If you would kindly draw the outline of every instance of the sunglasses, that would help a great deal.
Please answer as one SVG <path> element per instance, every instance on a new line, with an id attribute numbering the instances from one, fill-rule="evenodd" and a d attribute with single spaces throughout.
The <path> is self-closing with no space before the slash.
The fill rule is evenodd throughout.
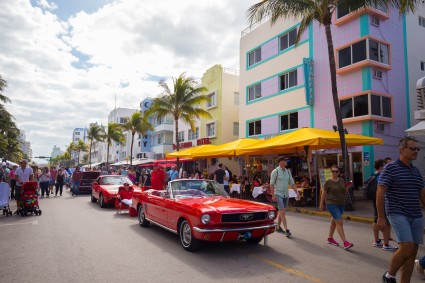
<path id="1" fill-rule="evenodd" d="M 332 173 L 338 173 L 340 171 L 334 170 L 332 170 Z"/>
<path id="2" fill-rule="evenodd" d="M 404 148 L 409 148 L 410 150 L 419 152 L 420 150 L 420 148 L 418 147 L 406 147 Z"/>

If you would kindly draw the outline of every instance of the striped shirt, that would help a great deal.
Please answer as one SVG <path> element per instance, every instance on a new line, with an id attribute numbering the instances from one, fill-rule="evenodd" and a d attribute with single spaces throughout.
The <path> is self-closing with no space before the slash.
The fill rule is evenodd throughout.
<path id="1" fill-rule="evenodd" d="M 424 187 L 424 181 L 418 169 L 412 165 L 406 166 L 399 158 L 397 160 L 385 166 L 380 176 L 378 184 L 386 187 L 387 189 L 385 196 L 385 207 L 387 215 L 396 214 L 400 214 L 408 217 L 417 218 L 423 217 L 420 204 L 420 198 L 421 192 Z"/>

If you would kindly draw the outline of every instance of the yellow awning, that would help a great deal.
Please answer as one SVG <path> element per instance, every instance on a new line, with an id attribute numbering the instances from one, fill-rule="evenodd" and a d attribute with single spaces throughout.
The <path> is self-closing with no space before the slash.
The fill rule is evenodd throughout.
<path id="1" fill-rule="evenodd" d="M 262 140 L 245 138 L 247 139 L 240 139 L 227 143 L 209 148 L 205 148 L 199 151 L 192 153 L 192 157 L 216 158 L 221 157 L 230 157 L 240 155 L 239 150 L 249 146 L 254 146 L 262 142 Z"/>
<path id="2" fill-rule="evenodd" d="M 203 149 L 207 149 L 216 146 L 209 144 L 207 145 L 203 145 L 189 148 L 178 151 L 173 152 L 171 153 L 167 153 L 166 156 L 167 158 L 174 157 L 193 157 L 192 154 L 193 153 L 197 152 Z"/>
<path id="3" fill-rule="evenodd" d="M 246 147 L 238 151 L 239 155 L 245 155 L 277 154 L 289 152 L 304 151 L 305 146 L 309 146 L 310 149 L 314 149 L 337 148 L 341 147 L 339 133 L 329 130 L 310 128 L 302 128 L 292 132 L 275 137 L 254 145 Z M 383 144 L 383 139 L 354 134 L 345 134 L 347 146 L 353 146 L 372 145 Z"/>

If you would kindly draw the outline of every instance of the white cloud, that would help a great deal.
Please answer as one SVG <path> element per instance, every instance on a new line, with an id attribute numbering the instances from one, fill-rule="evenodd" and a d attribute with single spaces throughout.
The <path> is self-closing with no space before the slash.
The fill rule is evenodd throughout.
<path id="1" fill-rule="evenodd" d="M 54 13 L 57 7 L 54 1 L 38 0 L 38 7 L 32 7 L 29 0 L 4 1 L 0 10 L 0 74 L 9 83 L 4 93 L 12 99 L 12 104 L 6 106 L 15 117 L 19 126 L 26 131 L 27 140 L 31 142 L 35 155 L 49 155 L 54 145 L 64 148 L 70 142 L 73 129 L 97 121 L 106 124 L 108 114 L 113 108 L 117 95 L 117 106 L 137 109 L 141 100 L 148 96 L 155 96 L 160 92 L 157 81 L 150 78 L 169 78 L 184 72 L 199 79 L 206 69 L 216 64 L 238 69 L 240 31 L 246 27 L 245 11 L 256 1 L 234 0 L 201 1 L 195 0 L 176 1 L 158 0 L 118 0 L 105 6 L 91 14 L 81 12 L 69 18 L 67 22 L 61 21 Z M 73 54 L 81 54 L 86 61 L 79 62 L 79 58 Z M 74 68 L 83 64 L 83 69 Z"/>

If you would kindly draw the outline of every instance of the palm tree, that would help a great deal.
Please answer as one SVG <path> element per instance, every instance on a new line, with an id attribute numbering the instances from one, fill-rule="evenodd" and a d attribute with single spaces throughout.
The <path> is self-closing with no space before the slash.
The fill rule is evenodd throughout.
<path id="1" fill-rule="evenodd" d="M 7 88 L 7 83 L 1 76 L 0 74 L 0 101 L 2 101 L 4 103 L 11 102 L 9 98 L 2 94 L 2 90 L 3 91 L 6 86 Z"/>
<path id="2" fill-rule="evenodd" d="M 83 140 L 79 140 L 78 143 L 75 148 L 78 153 L 78 157 L 77 164 L 79 164 L 80 157 L 80 153 L 83 152 L 87 152 L 88 150 L 88 148 L 86 144 Z"/>
<path id="3" fill-rule="evenodd" d="M 103 127 L 94 123 L 90 125 L 90 126 L 87 133 L 87 137 L 90 141 L 89 151 L 88 158 L 89 164 L 89 168 L 91 168 L 91 153 L 93 142 L 94 141 L 102 141 L 103 139 L 103 134 L 102 136 L 103 131 Z"/>
<path id="4" fill-rule="evenodd" d="M 192 77 L 186 77 L 185 73 L 183 73 L 177 78 L 173 78 L 173 90 L 171 90 L 165 81 L 160 81 L 159 85 L 163 90 L 162 95 L 154 99 L 152 105 L 147 111 L 148 115 L 156 114 L 159 119 L 171 114 L 174 120 L 175 130 L 176 150 L 179 151 L 179 141 L 178 137 L 179 129 L 179 119 L 182 119 L 186 124 L 190 125 L 191 129 L 195 132 L 195 120 L 201 117 L 211 118 L 210 112 L 200 108 L 200 104 L 211 101 L 209 97 L 203 93 L 208 90 L 204 87 L 200 86 Z M 177 165 L 179 165 L 179 160 L 177 157 Z"/>
<path id="5" fill-rule="evenodd" d="M 109 160 L 109 149 L 112 144 L 112 142 L 117 142 L 121 144 L 122 145 L 125 143 L 126 139 L 122 131 L 123 130 L 121 125 L 116 123 L 110 122 L 109 124 L 108 122 L 107 132 L 103 132 L 103 139 L 107 144 L 107 156 L 106 163 L 108 166 Z"/>
<path id="6" fill-rule="evenodd" d="M 280 18 L 287 18 L 302 19 L 298 29 L 296 43 L 300 40 L 302 34 L 314 20 L 325 27 L 325 32 L 327 41 L 332 93 L 335 115 L 336 113 L 336 121 L 341 142 L 341 146 L 343 154 L 343 159 L 344 169 L 348 171 L 348 156 L 344 128 L 339 104 L 336 73 L 336 68 L 333 41 L 331 29 L 333 14 L 339 5 L 348 6 L 352 12 L 371 4 L 385 4 L 389 3 L 391 6 L 395 7 L 402 13 L 409 11 L 414 11 L 420 1 L 410 0 L 264 0 L 251 6 L 247 12 L 248 21 L 252 24 L 265 18 L 271 15 L 271 23 L 273 24 Z"/>
<path id="7" fill-rule="evenodd" d="M 149 116 L 145 114 L 145 115 L 140 112 L 134 112 L 131 117 L 127 117 L 127 121 L 122 126 L 122 128 L 126 131 L 130 131 L 132 136 L 131 140 L 130 157 L 130 165 L 132 165 L 133 154 L 132 153 L 133 150 L 134 136 L 137 133 L 141 134 L 142 136 L 146 135 L 148 131 L 153 131 L 153 125 L 149 122 L 148 118 Z"/>

